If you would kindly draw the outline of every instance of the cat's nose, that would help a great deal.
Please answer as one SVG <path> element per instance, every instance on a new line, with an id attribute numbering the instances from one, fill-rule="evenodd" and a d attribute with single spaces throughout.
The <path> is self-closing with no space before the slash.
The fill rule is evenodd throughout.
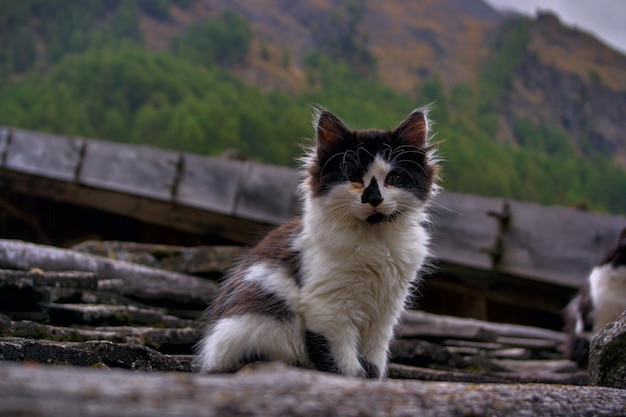
<path id="1" fill-rule="evenodd" d="M 380 193 L 376 179 L 372 178 L 371 182 L 364 190 L 362 195 L 361 200 L 363 204 L 368 204 L 368 203 L 374 207 L 378 206 L 383 200 L 383 199 Z"/>

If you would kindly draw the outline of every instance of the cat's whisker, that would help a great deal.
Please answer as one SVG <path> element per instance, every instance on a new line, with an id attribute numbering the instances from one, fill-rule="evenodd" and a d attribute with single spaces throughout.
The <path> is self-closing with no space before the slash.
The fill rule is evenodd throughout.
<path id="1" fill-rule="evenodd" d="M 436 208 L 431 210 L 437 213 L 441 213 L 443 212 L 438 209 L 442 209 L 447 212 L 452 213 L 456 215 L 461 215 L 463 214 L 459 212 L 443 205 L 435 200 L 431 200 L 431 205 Z"/>
<path id="2" fill-rule="evenodd" d="M 341 154 L 335 154 L 326 161 L 326 162 L 322 167 L 320 171 L 320 177 L 322 176 L 326 168 L 332 160 L 338 157 L 340 157 L 343 155 Z"/>

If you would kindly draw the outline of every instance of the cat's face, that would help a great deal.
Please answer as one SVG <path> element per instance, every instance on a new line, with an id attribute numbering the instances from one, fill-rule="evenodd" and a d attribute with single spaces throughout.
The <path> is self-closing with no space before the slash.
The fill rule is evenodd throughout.
<path id="1" fill-rule="evenodd" d="M 427 144 L 428 125 L 424 112 L 416 109 L 394 130 L 350 130 L 336 116 L 326 111 L 320 113 L 316 127 L 317 133 L 317 148 L 309 163 L 309 184 L 311 198 L 319 197 L 338 220 L 356 217 L 365 222 L 374 224 L 392 221 L 406 213 L 421 208 L 432 195 L 437 175 L 437 165 L 432 160 L 432 151 Z"/>

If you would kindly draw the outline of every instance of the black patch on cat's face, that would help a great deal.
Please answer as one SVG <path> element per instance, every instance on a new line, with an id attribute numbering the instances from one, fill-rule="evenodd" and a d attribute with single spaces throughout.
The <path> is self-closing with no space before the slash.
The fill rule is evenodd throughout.
<path id="1" fill-rule="evenodd" d="M 388 184 L 410 191 L 420 200 L 426 200 L 430 195 L 437 173 L 437 166 L 430 163 L 428 158 L 427 133 L 427 124 L 424 114 L 420 111 L 414 111 L 394 130 L 349 130 L 341 120 L 329 112 L 325 111 L 320 114 L 317 126 L 317 152 L 315 162 L 309 167 L 310 183 L 313 196 L 321 196 L 330 191 L 334 186 L 348 181 L 356 183 L 361 182 L 364 175 L 373 162 L 376 156 L 381 156 L 394 167 L 385 181 Z M 372 219 L 375 223 L 383 220 L 377 218 Z"/>

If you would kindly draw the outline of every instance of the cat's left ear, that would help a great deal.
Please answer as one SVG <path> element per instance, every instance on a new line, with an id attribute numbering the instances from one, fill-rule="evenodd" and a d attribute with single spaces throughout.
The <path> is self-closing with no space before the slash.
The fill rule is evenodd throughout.
<path id="1" fill-rule="evenodd" d="M 349 134 L 349 130 L 341 120 L 333 114 L 325 110 L 323 110 L 318 114 L 316 126 L 318 148 L 324 148 L 335 145 L 342 139 L 346 138 Z"/>
<path id="2" fill-rule="evenodd" d="M 399 139 L 404 143 L 420 147 L 424 147 L 426 144 L 428 133 L 428 121 L 426 113 L 423 109 L 416 109 L 397 127 L 396 132 Z"/>

